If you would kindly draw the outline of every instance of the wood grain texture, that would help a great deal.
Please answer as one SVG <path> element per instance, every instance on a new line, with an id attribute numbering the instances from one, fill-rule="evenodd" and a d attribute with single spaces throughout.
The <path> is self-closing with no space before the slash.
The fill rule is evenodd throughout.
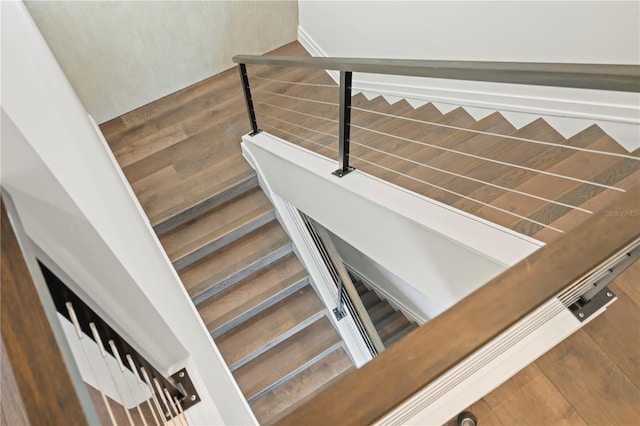
<path id="1" fill-rule="evenodd" d="M 297 374 L 282 385 L 260 397 L 251 404 L 251 408 L 261 424 L 271 423 L 277 417 L 281 416 L 302 402 L 313 396 L 313 394 L 326 385 L 337 380 L 343 375 L 354 368 L 352 363 L 343 348 L 338 348 L 311 366 Z"/>
<path id="2" fill-rule="evenodd" d="M 86 425 L 87 421 L 65 363 L 48 321 L 3 204 L 0 200 L 2 237 L 1 241 L 2 253 L 1 270 L 2 274 L 0 323 L 3 342 L 29 421 L 33 425 L 57 424 L 76 425 Z"/>
<path id="3" fill-rule="evenodd" d="M 183 270 L 179 274 L 182 281 L 192 297 L 196 296 L 226 280 L 268 255 L 274 251 L 291 244 L 286 233 L 276 221 L 272 221 L 271 223 L 224 247 Z"/>
<path id="4" fill-rule="evenodd" d="M 640 387 L 640 308 L 625 293 L 621 291 L 615 282 L 609 286 L 619 299 L 612 305 L 595 321 L 590 322 L 583 329 L 616 366 L 638 387 Z M 636 282 L 636 286 L 640 286 L 640 282 Z"/>
<path id="5" fill-rule="evenodd" d="M 351 424 L 366 424 L 374 421 L 389 411 L 506 329 L 588 271 L 628 244 L 640 235 L 640 217 L 624 217 L 614 221 L 600 212 L 566 235 L 562 240 L 551 243 L 500 275 L 441 315 L 417 329 L 364 367 L 348 375 L 337 385 L 321 393 L 310 403 L 305 405 L 280 421 L 281 425 L 302 423 L 321 424 L 344 422 L 347 418 Z M 634 195 L 625 194 L 608 207 L 625 210 L 637 204 Z M 381 382 L 385 383 L 390 392 L 363 392 Z M 451 339 L 460 330 L 467 331 L 462 339 Z M 539 276 L 550 276 L 554 278 L 540 281 Z M 592 248 L 588 251 L 582 250 L 585 245 Z M 496 309 L 497 300 L 501 309 Z"/>
<path id="6" fill-rule="evenodd" d="M 160 240 L 171 261 L 175 262 L 205 248 L 209 245 L 226 237 L 244 226 L 258 220 L 262 217 L 271 214 L 270 218 L 274 218 L 272 205 L 260 189 L 255 189 L 234 199 L 218 208 L 200 216 L 182 225 L 163 235 Z M 229 237 L 224 240 L 229 242 Z"/>
<path id="7" fill-rule="evenodd" d="M 324 305 L 309 285 L 248 320 L 240 326 L 219 337 L 216 342 L 220 351 L 228 365 L 232 365 L 261 349 L 296 327 L 324 311 Z"/>
<path id="8" fill-rule="evenodd" d="M 605 353 L 594 345 L 592 340 L 584 330 L 579 330 L 573 335 L 553 348 L 542 358 L 535 363 L 541 370 L 549 378 L 582 418 L 588 419 L 589 424 L 598 425 L 635 425 L 640 417 L 640 391 L 609 358 Z M 580 380 L 575 380 L 576 373 L 580 375 Z"/>
<path id="9" fill-rule="evenodd" d="M 562 395 L 554 385 L 540 370 L 536 364 L 531 364 L 505 383 L 485 397 L 484 400 L 504 425 L 528 425 L 535 426 L 547 424 L 562 425 L 585 425 L 584 421 L 571 405 Z M 544 403 L 544 408 L 541 407 L 540 403 Z"/>
<path id="10" fill-rule="evenodd" d="M 272 348 L 254 360 L 248 363 L 234 372 L 235 377 L 246 398 L 250 400 L 282 378 L 302 367 L 310 360 L 328 350 L 339 343 L 340 339 L 327 318 L 323 317 L 305 328 L 290 338 Z"/>
<path id="11" fill-rule="evenodd" d="M 306 271 L 294 254 L 290 254 L 279 261 L 240 282 L 226 290 L 198 305 L 198 310 L 203 320 L 210 331 L 214 331 L 228 323 L 240 318 L 246 313 L 253 311 L 262 304 L 271 300 L 279 294 L 284 293 L 293 286 L 304 280 L 307 275 Z"/>
<path id="12" fill-rule="evenodd" d="M 640 307 L 640 262 L 636 261 L 622 274 L 616 278 L 615 282 L 619 289 L 623 291 L 629 299 L 631 299 L 635 305 Z"/>
<path id="13" fill-rule="evenodd" d="M 0 426 L 30 425 L 24 404 L 20 395 L 11 364 L 7 356 L 2 339 L 0 339 L 0 372 L 1 376 L 0 381 Z"/>

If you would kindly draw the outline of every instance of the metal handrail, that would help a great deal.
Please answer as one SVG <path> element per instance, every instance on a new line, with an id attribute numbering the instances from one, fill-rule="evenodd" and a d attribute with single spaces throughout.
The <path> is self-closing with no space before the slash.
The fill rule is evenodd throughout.
<path id="1" fill-rule="evenodd" d="M 383 343 L 366 309 L 361 300 L 357 290 L 354 285 L 348 272 L 345 267 L 342 259 L 334 245 L 326 229 L 320 225 L 314 222 L 314 227 L 326 250 L 338 274 L 341 284 L 351 299 L 358 315 L 378 354 L 384 352 L 385 348 Z"/>
<path id="2" fill-rule="evenodd" d="M 601 269 L 640 238 L 640 218 L 636 216 L 640 186 L 636 184 L 608 204 L 599 212 L 561 238 L 548 244 L 490 281 L 446 311 L 408 335 L 383 354 L 325 389 L 278 421 L 278 425 L 372 424 L 396 408 L 496 337 L 516 324 L 547 301 L 563 295 L 565 291 Z M 606 213 L 610 211 L 630 212 L 613 220 Z M 465 338 L 455 338 L 462 329 L 465 333 Z"/>
<path id="3" fill-rule="evenodd" d="M 457 61 L 398 59 L 315 57 L 237 55 L 232 58 L 235 63 L 332 70 L 346 72 L 355 72 L 422 77 L 502 83 L 590 89 L 629 92 L 640 92 L 640 65 L 553 63 L 515 62 Z"/>

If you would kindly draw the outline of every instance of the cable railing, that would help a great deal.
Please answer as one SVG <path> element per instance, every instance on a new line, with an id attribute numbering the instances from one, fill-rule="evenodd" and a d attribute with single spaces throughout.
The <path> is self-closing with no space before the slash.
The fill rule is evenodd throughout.
<path id="1" fill-rule="evenodd" d="M 465 138 L 484 137 L 499 141 L 505 152 L 528 144 L 541 149 L 560 150 L 616 160 L 638 161 L 638 157 L 628 153 L 569 143 L 549 137 L 522 136 L 518 131 L 509 133 L 475 128 L 441 120 L 395 113 L 393 108 L 383 105 L 384 110 L 376 109 L 361 101 L 354 103 L 352 72 L 397 74 L 428 77 L 462 79 L 478 81 L 541 85 L 640 92 L 640 67 L 625 65 L 545 64 L 472 62 L 408 61 L 361 59 L 269 57 L 255 56 L 238 56 L 233 59 L 239 63 L 249 106 L 249 114 L 255 132 L 259 131 L 257 117 L 266 129 L 317 153 L 338 159 L 338 169 L 333 173 L 340 177 L 347 175 L 357 162 L 362 171 L 392 182 L 412 182 L 407 189 L 419 192 L 436 191 L 526 223 L 562 234 L 564 229 L 518 211 L 498 205 L 462 188 L 453 179 L 467 183 L 469 188 L 476 184 L 507 194 L 528 198 L 553 206 L 564 208 L 588 215 L 594 212 L 573 202 L 566 202 L 544 193 L 546 189 L 520 189 L 506 178 L 497 182 L 480 175 L 478 164 L 503 169 L 505 175 L 538 175 L 600 190 L 626 191 L 614 183 L 600 182 L 587 176 L 580 176 L 581 171 L 548 169 L 546 164 L 530 164 L 510 158 L 503 158 L 498 150 L 480 149 L 463 144 L 445 144 L 440 136 L 459 132 L 466 134 Z M 337 70 L 341 72 L 339 87 L 328 78 L 311 82 L 260 77 L 246 72 L 246 64 L 315 68 Z M 475 162 L 472 167 L 455 169 L 458 162 Z M 452 158 L 448 164 L 440 164 L 439 160 L 444 153 Z M 317 106 L 328 107 L 320 115 Z M 256 97 L 257 111 L 253 104 L 252 92 Z M 255 79 L 253 88 L 249 84 L 249 79 Z"/>
<path id="2" fill-rule="evenodd" d="M 73 337 L 67 336 L 68 340 L 78 339 L 74 342 L 69 342 L 72 347 L 81 346 L 81 360 L 76 358 L 76 363 L 90 366 L 87 387 L 90 392 L 97 392 L 102 403 L 102 407 L 96 407 L 97 413 L 106 413 L 102 421 L 106 424 L 118 425 L 124 422 L 131 425 L 160 425 L 173 424 L 187 426 L 188 422 L 183 411 L 201 401 L 185 369 L 168 376 L 160 372 L 142 355 L 137 351 L 117 332 L 43 264 L 38 262 L 57 311 L 65 320 L 69 321 L 74 331 Z M 107 394 L 107 389 L 111 390 L 111 395 Z"/>
<path id="3" fill-rule="evenodd" d="M 463 381 L 489 361 L 567 307 L 582 321 L 586 314 L 582 310 L 592 298 L 599 298 L 598 307 L 616 296 L 604 288 L 616 271 L 638 258 L 640 231 L 636 221 L 639 189 L 632 179 L 640 169 L 638 152 L 628 153 L 604 133 L 590 127 L 582 131 L 594 140 L 580 140 L 580 133 L 566 139 L 549 127 L 535 121 L 519 129 L 512 126 L 474 120 L 457 110 L 441 114 L 426 98 L 415 98 L 431 108 L 429 116 L 405 102 L 392 105 L 379 95 L 395 95 L 354 87 L 352 74 L 356 72 L 640 93 L 640 67 L 625 65 L 545 64 L 519 63 L 411 61 L 364 59 L 237 56 L 247 98 L 257 94 L 248 110 L 255 134 L 263 129 L 290 142 L 337 161 L 336 177 L 346 177 L 355 167 L 364 172 L 420 194 L 483 214 L 492 211 L 514 230 L 536 236 L 546 230 L 563 237 L 550 239 L 548 245 L 490 282 L 406 338 L 393 348 L 325 391 L 282 420 L 281 424 L 295 424 L 312 419 L 314 424 L 328 424 L 347 420 L 348 424 L 403 423 L 415 407 L 428 405 Z M 246 70 L 247 63 L 257 68 L 275 66 L 340 71 L 339 83 L 336 87 L 326 75 L 322 79 L 316 72 L 310 81 L 255 78 Z M 610 211 L 628 212 L 617 224 L 606 218 Z M 372 392 L 382 381 L 395 391 L 387 393 Z M 452 337 L 461 329 L 469 331 L 464 344 Z M 576 219 L 557 226 L 555 220 L 563 215 Z M 520 203 L 535 209 L 526 213 Z M 408 353 L 412 359 L 410 368 L 406 366 Z M 498 318 L 494 317 L 499 302 L 501 307 Z M 592 196 L 602 201 L 591 203 Z"/>

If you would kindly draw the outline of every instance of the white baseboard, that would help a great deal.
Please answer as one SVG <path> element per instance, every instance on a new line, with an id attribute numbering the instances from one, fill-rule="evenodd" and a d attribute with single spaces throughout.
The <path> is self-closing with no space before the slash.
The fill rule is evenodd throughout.
<path id="1" fill-rule="evenodd" d="M 640 148 L 640 94 L 603 91 L 475 82 L 465 81 L 379 75 L 356 73 L 353 80 L 353 93 L 363 93 L 368 99 L 381 95 L 391 104 L 404 98 L 415 108 L 431 101 L 443 114 L 457 107 L 463 107 L 477 120 L 497 111 L 501 112 L 514 127 L 519 128 L 539 118 L 543 118 L 565 138 L 569 138 L 595 123 L 629 152 Z M 312 56 L 327 57 L 327 53 L 302 27 L 298 27 L 298 40 Z M 338 83 L 339 77 L 337 72 L 329 71 L 328 74 Z"/>

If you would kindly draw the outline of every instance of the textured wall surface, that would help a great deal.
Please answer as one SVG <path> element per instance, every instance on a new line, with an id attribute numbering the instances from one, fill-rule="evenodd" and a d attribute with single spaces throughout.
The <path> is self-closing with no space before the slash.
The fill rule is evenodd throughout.
<path id="1" fill-rule="evenodd" d="M 103 122 L 232 67 L 231 57 L 238 53 L 261 54 L 297 39 L 298 13 L 298 1 L 263 1 L 105 2 L 33 2 L 25 4 L 87 110 L 99 124 Z"/>

